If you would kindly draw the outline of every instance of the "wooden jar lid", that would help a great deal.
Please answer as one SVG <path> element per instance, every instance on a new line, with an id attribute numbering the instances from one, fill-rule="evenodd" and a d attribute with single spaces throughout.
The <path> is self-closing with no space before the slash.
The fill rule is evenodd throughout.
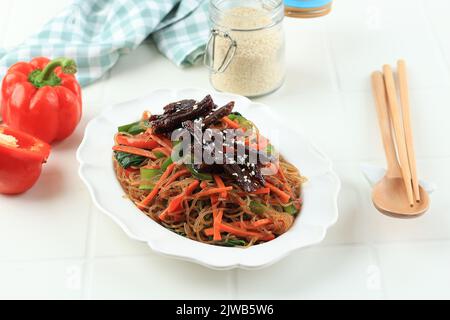
<path id="1" fill-rule="evenodd" d="M 331 12 L 332 6 L 332 0 L 285 0 L 285 15 L 290 17 L 299 18 L 311 18 L 320 17 L 326 15 Z"/>

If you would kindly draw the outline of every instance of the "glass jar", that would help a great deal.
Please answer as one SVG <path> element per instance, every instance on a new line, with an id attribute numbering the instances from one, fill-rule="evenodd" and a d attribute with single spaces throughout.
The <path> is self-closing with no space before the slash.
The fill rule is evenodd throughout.
<path id="1" fill-rule="evenodd" d="M 211 36 L 206 48 L 205 63 L 210 68 L 210 80 L 213 87 L 217 90 L 239 94 L 249 97 L 254 97 L 263 95 L 273 92 L 282 85 L 285 74 L 285 41 L 282 23 L 284 16 L 284 6 L 282 0 L 210 0 L 210 17 L 212 24 Z"/>

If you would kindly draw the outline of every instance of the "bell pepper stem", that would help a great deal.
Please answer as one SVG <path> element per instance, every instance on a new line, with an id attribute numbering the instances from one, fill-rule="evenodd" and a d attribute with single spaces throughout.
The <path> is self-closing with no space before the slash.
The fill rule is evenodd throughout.
<path id="1" fill-rule="evenodd" d="M 62 71 L 65 73 L 69 74 L 73 74 L 77 72 L 77 67 L 76 63 L 73 59 L 62 57 L 58 58 L 50 61 L 39 76 L 37 80 L 39 82 L 43 82 L 49 79 L 49 78 L 54 71 L 56 67 L 62 67 Z"/>

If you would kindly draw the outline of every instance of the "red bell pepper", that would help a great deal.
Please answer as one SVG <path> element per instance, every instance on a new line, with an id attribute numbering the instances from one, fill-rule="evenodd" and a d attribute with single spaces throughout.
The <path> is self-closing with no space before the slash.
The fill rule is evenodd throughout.
<path id="1" fill-rule="evenodd" d="M 50 146 L 46 143 L 28 134 L 4 126 L 0 126 L 0 193 L 7 194 L 18 194 L 24 192 L 33 186 L 39 177 L 41 172 L 42 165 L 48 158 L 50 151 Z"/>
<path id="2" fill-rule="evenodd" d="M 19 62 L 10 67 L 3 80 L 1 93 L 2 97 L 2 114 L 3 120 L 9 127 L 26 132 L 48 143 L 67 138 L 75 129 L 81 117 L 82 108 L 81 89 L 74 75 L 77 67 L 73 59 L 59 58 L 51 61 L 43 56 L 27 62 Z"/>

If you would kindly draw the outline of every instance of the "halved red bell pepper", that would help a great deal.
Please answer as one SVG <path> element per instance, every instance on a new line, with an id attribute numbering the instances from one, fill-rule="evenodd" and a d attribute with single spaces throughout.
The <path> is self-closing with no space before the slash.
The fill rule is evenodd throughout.
<path id="1" fill-rule="evenodd" d="M 2 114 L 3 120 L 8 126 L 28 133 L 48 143 L 66 138 L 73 132 L 80 120 L 82 109 L 81 89 L 74 75 L 77 67 L 73 59 L 59 58 L 51 61 L 43 56 L 27 62 L 19 62 L 10 67 L 3 80 L 1 93 L 2 97 Z"/>
<path id="2" fill-rule="evenodd" d="M 18 194 L 26 191 L 34 185 L 41 173 L 42 164 L 45 163 L 50 153 L 50 145 L 28 134 L 4 126 L 0 126 L 0 193 L 7 194 Z"/>

